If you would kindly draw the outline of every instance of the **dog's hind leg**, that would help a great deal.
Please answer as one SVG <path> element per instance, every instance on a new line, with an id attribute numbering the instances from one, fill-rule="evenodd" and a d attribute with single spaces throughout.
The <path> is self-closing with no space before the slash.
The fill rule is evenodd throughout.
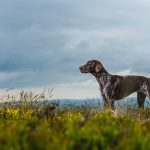
<path id="1" fill-rule="evenodd" d="M 143 92 L 137 92 L 137 97 L 138 107 L 140 108 L 144 108 L 144 104 L 146 96 Z"/>

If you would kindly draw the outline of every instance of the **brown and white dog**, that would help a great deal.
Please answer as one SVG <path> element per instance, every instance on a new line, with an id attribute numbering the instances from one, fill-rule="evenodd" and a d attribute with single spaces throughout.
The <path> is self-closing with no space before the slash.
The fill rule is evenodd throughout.
<path id="1" fill-rule="evenodd" d="M 100 87 L 100 91 L 103 98 L 104 104 L 104 108 L 109 108 L 114 110 L 114 100 L 118 100 L 122 99 L 135 92 L 137 92 L 137 97 L 138 107 L 140 108 L 144 108 L 144 104 L 145 98 L 148 96 L 150 99 L 150 78 L 147 78 L 143 76 L 134 76 L 130 75 L 126 76 L 112 75 L 107 72 L 100 61 L 96 60 L 90 60 L 84 65 L 79 68 L 82 73 L 90 73 L 95 76 L 98 83 Z"/>

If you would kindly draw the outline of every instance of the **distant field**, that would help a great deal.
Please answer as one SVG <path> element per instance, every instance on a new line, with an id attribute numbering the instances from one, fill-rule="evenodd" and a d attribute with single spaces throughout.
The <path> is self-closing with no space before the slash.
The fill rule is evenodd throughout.
<path id="1" fill-rule="evenodd" d="M 143 110 L 127 106 L 118 106 L 115 112 L 111 112 L 110 110 L 103 111 L 96 106 L 91 105 L 90 106 L 88 102 L 83 105 L 77 106 L 69 103 L 65 103 L 63 107 L 59 107 L 59 102 L 49 102 L 45 101 L 41 102 L 45 97 L 44 93 L 37 95 L 31 92 L 21 92 L 16 99 L 20 100 L 20 104 L 15 102 L 2 104 L 0 106 L 0 150 L 104 150 L 145 150 L 150 150 L 150 108 L 148 107 Z"/>
<path id="2" fill-rule="evenodd" d="M 49 100 L 50 104 L 52 102 L 58 102 L 60 106 L 71 105 L 77 106 L 84 105 L 90 105 L 96 107 L 96 106 L 102 109 L 103 107 L 103 103 L 102 99 L 98 98 L 100 99 L 96 98 L 92 98 L 94 99 L 51 99 Z M 136 98 L 126 98 L 122 100 L 115 101 L 115 105 L 116 107 L 125 106 L 125 107 L 128 106 L 135 108 L 137 108 L 138 107 L 137 100 Z M 146 107 L 150 107 L 150 100 L 148 99 L 145 100 L 145 105 Z"/>

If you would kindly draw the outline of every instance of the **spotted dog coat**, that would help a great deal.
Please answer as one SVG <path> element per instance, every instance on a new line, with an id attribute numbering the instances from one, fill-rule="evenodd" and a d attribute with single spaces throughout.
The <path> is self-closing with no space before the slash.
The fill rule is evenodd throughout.
<path id="1" fill-rule="evenodd" d="M 108 102 L 112 100 L 111 99 L 113 100 L 113 96 L 117 85 L 119 83 L 119 79 L 117 78 L 112 78 L 112 76 L 110 74 L 106 73 L 102 73 L 101 76 L 97 76 L 96 78 L 98 82 L 100 87 L 100 91 L 104 101 L 107 103 L 110 103 Z M 110 100 L 108 101 L 106 100 Z M 112 106 L 113 108 L 113 105 Z"/>
<path id="2" fill-rule="evenodd" d="M 138 106 L 144 108 L 144 103 L 146 96 L 150 98 L 150 78 L 148 78 L 141 76 L 130 76 L 132 75 L 126 76 L 112 75 L 108 73 L 100 62 L 96 60 L 93 60 L 89 61 L 84 65 L 79 68 L 82 73 L 90 73 L 95 76 L 96 79 L 100 87 L 100 91 L 103 98 L 105 108 L 108 107 L 112 109 L 114 109 L 114 100 L 118 100 L 122 99 L 135 92 L 137 92 L 137 98 Z"/>

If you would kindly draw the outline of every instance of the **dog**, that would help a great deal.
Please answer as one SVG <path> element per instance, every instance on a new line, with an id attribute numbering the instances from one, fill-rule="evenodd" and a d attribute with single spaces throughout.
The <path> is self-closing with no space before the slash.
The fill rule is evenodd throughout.
<path id="1" fill-rule="evenodd" d="M 119 100 L 124 98 L 135 92 L 137 92 L 137 99 L 138 107 L 140 108 L 144 108 L 144 102 L 146 97 L 149 97 L 150 99 L 150 78 L 149 78 L 142 76 L 138 76 L 128 75 L 126 76 L 112 75 L 107 72 L 100 61 L 96 60 L 90 60 L 84 65 L 80 67 L 79 68 L 82 74 L 83 73 L 90 73 L 95 76 L 96 79 L 100 87 L 100 92 L 102 96 L 104 103 L 104 109 L 109 108 L 112 110 L 114 110 L 114 102 L 115 100 Z"/>

